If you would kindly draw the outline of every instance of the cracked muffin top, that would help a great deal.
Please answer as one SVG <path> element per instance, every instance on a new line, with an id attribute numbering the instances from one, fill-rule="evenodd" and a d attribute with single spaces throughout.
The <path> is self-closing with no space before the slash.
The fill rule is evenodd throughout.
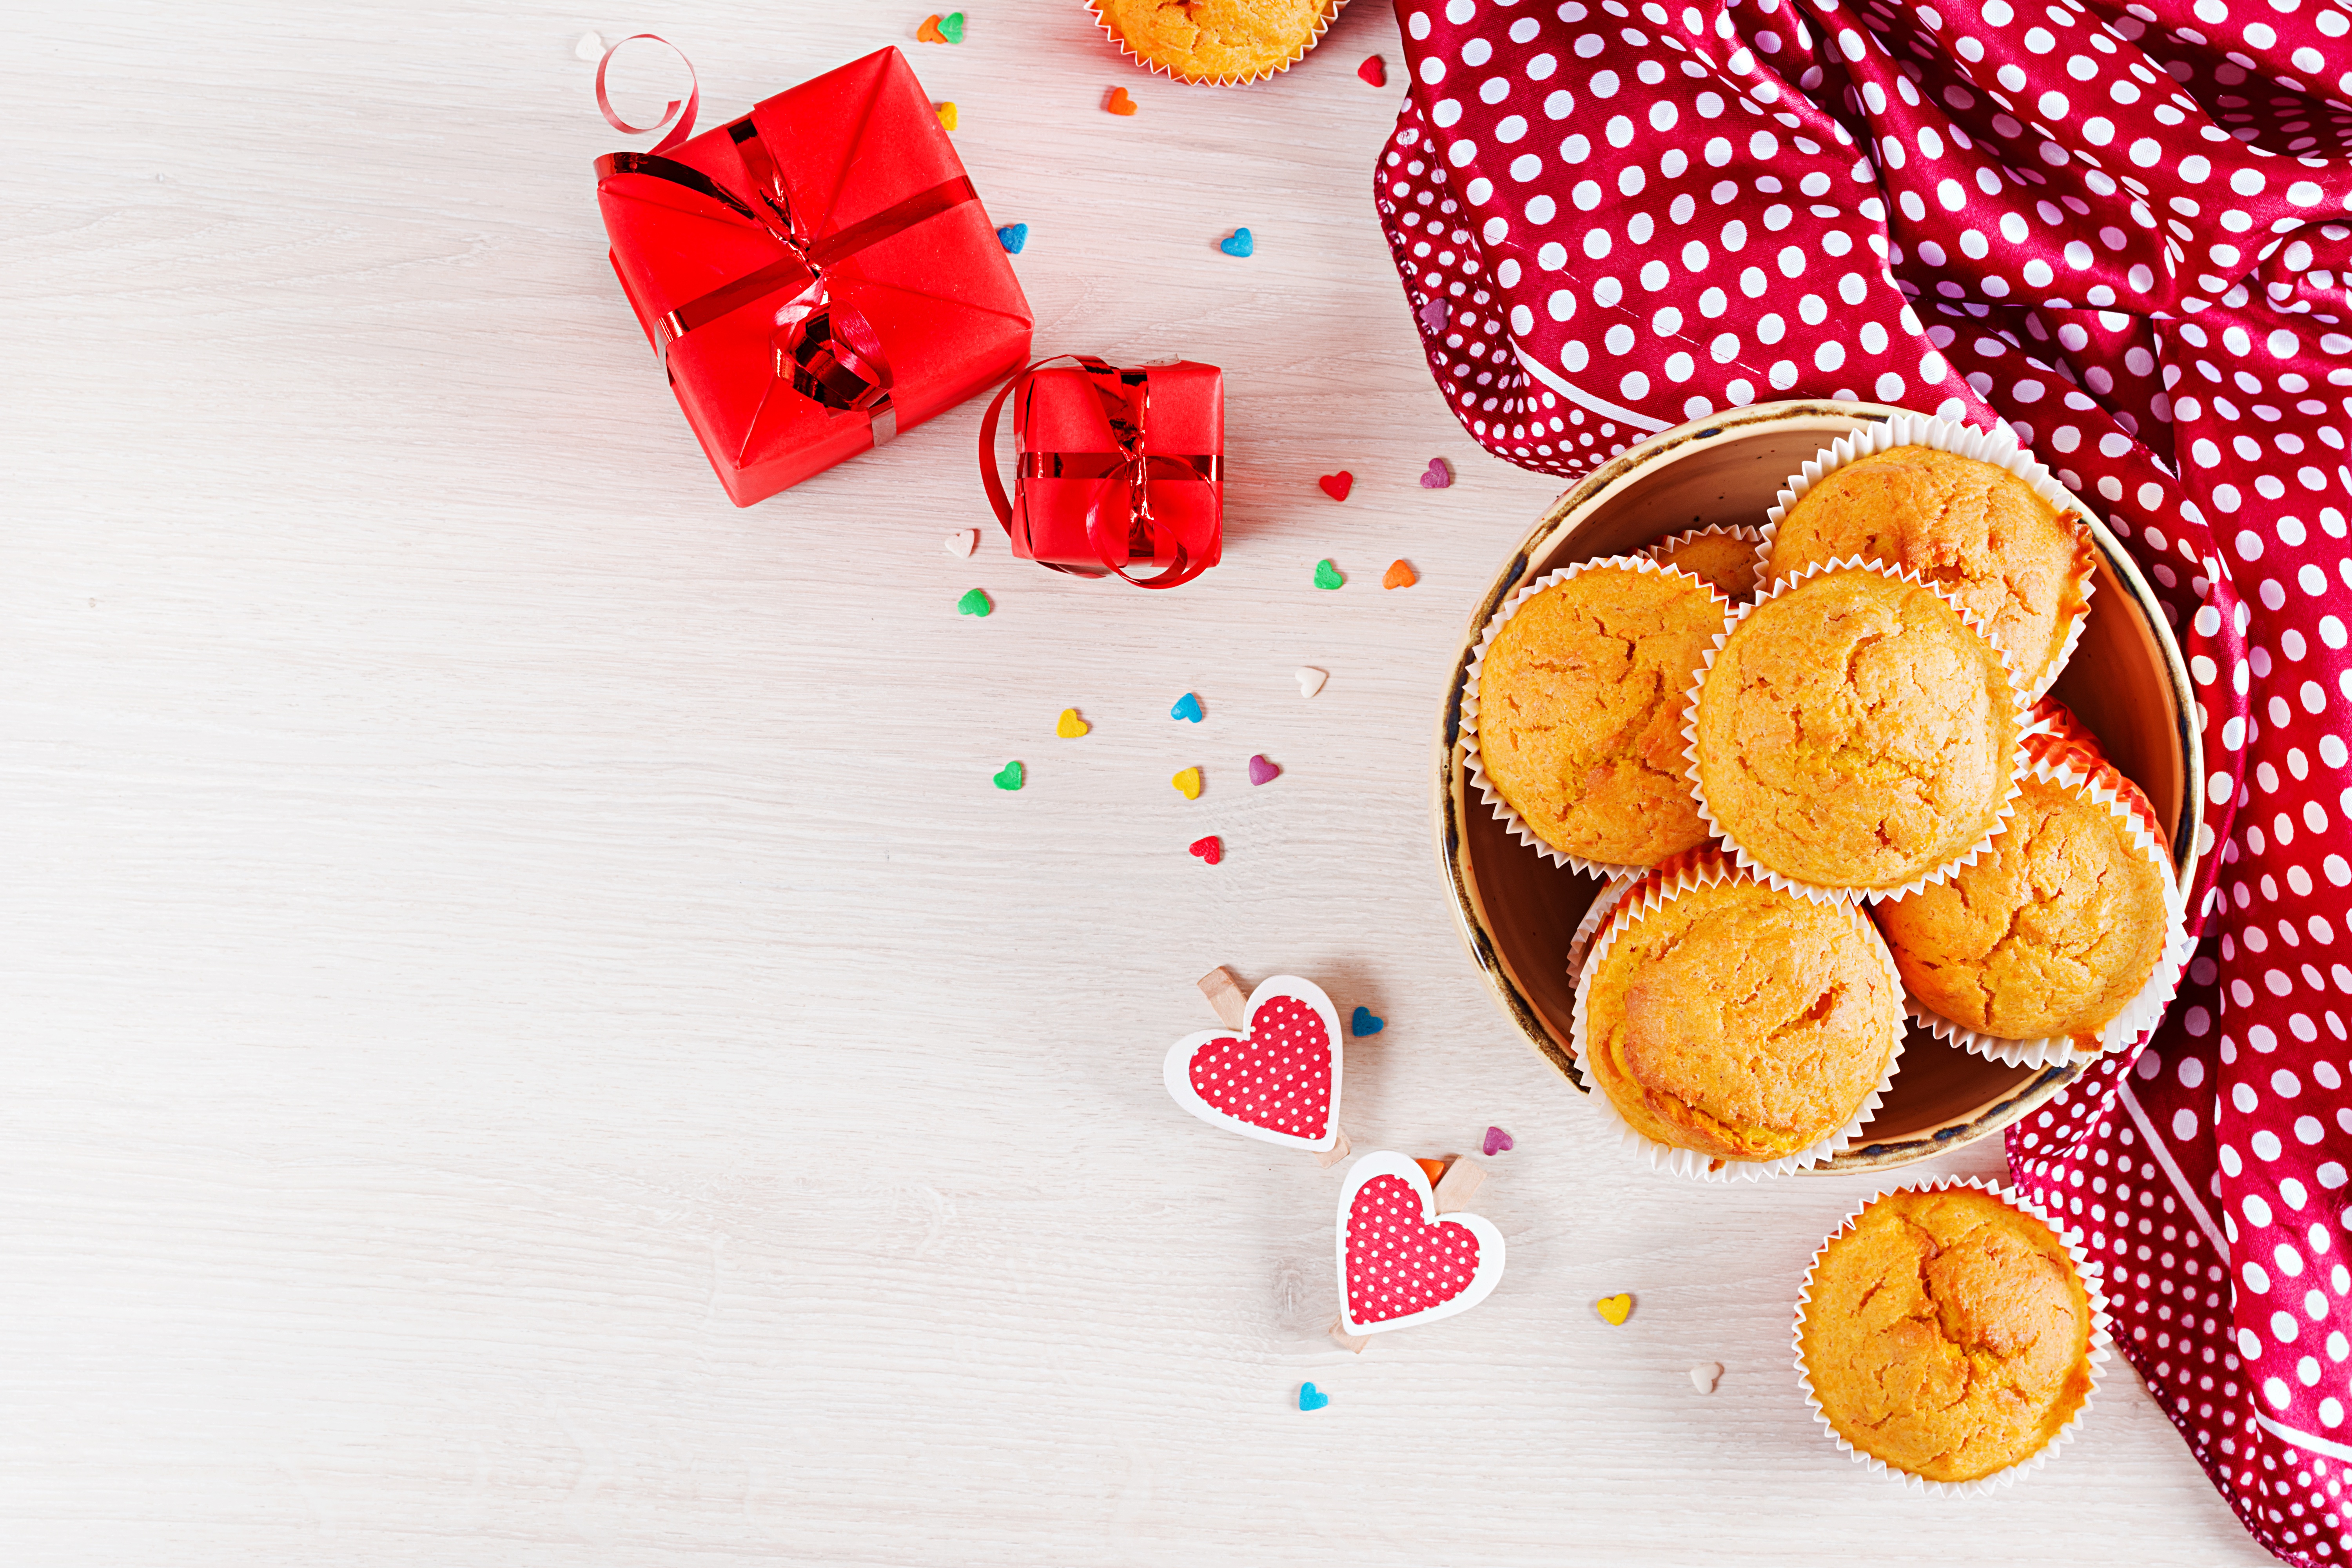
<path id="1" fill-rule="evenodd" d="M 1097 12 L 1139 59 L 1164 67 L 1181 79 L 1194 81 L 1255 78 L 1300 58 L 1314 38 L 1317 26 L 1333 11 L 1333 0 L 1096 0 Z"/>
<path id="2" fill-rule="evenodd" d="M 2074 1036 L 2077 1050 L 2096 1050 L 2098 1035 L 2147 983 L 2163 955 L 2168 927 L 2164 868 L 2135 842 L 2125 821 L 2078 786 L 2029 776 L 2010 824 L 1985 856 L 1942 884 L 1879 905 L 1874 911 L 1906 984 L 1925 1008 L 1985 1036 L 2020 1041 Z M 2152 816 L 2135 785 L 2107 769 L 2103 779 Z"/>
<path id="3" fill-rule="evenodd" d="M 2092 1306 L 2070 1257 L 2047 1225 L 1978 1189 L 1886 1193 L 1825 1246 L 1816 1261 L 1799 1332 L 1800 1354 L 1823 1417 L 1853 1448 L 1924 1479 L 1957 1483 L 1981 1479 L 2029 1458 L 2064 1428 L 2092 1391 Z"/>
<path id="4" fill-rule="evenodd" d="M 1670 891 L 1655 908 L 1640 907 L 1654 887 L 1676 881 L 1668 867 L 1626 894 L 1625 906 L 1639 910 L 1584 973 L 1582 1052 L 1588 1070 L 1631 1127 L 1651 1141 L 1735 1161 L 1770 1161 L 1796 1153 L 1841 1131 L 1880 1082 L 1906 1026 L 1900 991 L 1874 928 L 1850 905 L 1809 900 L 1774 889 L 1727 865 L 1717 850 L 1694 856 L 1721 869 L 1722 879 Z"/>
<path id="5" fill-rule="evenodd" d="M 1728 614 L 1726 603 L 1695 577 L 1628 561 L 1598 563 L 1531 596 L 1514 612 L 1488 646 L 1478 678 L 1477 745 L 1485 775 L 1535 835 L 1565 854 L 1603 865 L 1647 867 L 1706 837 L 1685 772 L 1683 725 L 1690 683 Z"/>
<path id="6" fill-rule="evenodd" d="M 1809 887 L 1861 891 L 1889 890 L 1937 872 L 1998 830 L 2015 774 L 2021 722 L 2014 687 L 1996 648 L 1931 589 L 1872 570 L 1848 568 L 1812 575 L 1759 605 L 1734 626 L 1696 697 L 1696 738 L 1699 786 L 1719 830 L 1760 867 Z"/>
<path id="7" fill-rule="evenodd" d="M 1776 530 L 1765 581 L 1790 579 L 1810 566 L 1854 556 L 1913 571 L 1943 588 L 1980 619 L 2011 657 L 2021 686 L 2032 692 L 2044 687 L 2077 619 L 2087 611 L 2088 579 L 2094 563 L 2088 532 L 2074 515 L 2053 509 L 2028 483 L 1994 464 L 1913 444 L 1856 459 L 1822 477 L 1786 514 Z"/>

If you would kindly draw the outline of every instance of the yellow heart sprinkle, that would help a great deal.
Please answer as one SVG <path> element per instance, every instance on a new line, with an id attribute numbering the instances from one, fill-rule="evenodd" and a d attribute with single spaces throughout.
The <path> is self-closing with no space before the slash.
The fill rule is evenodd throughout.
<path id="1" fill-rule="evenodd" d="M 1066 739 L 1082 737 L 1089 732 L 1090 725 L 1081 719 L 1077 710 L 1074 708 L 1063 710 L 1059 717 L 1055 731 L 1058 737 Z"/>
<path id="2" fill-rule="evenodd" d="M 1599 1299 L 1592 1303 L 1596 1311 L 1604 1321 L 1613 1325 L 1622 1325 L 1626 1321 L 1634 1305 L 1634 1297 L 1629 1292 Z"/>
<path id="3" fill-rule="evenodd" d="M 1202 791 L 1202 775 L 1198 767 L 1189 767 L 1174 774 L 1171 779 L 1171 785 L 1189 800 L 1199 798 Z"/>
<path id="4" fill-rule="evenodd" d="M 959 118 L 956 103 L 950 101 L 943 101 L 936 106 L 935 111 L 943 128 L 951 132 L 957 130 Z"/>

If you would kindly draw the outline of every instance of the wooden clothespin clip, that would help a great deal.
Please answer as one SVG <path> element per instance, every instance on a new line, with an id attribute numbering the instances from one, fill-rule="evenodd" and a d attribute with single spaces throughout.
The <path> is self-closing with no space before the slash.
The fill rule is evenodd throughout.
<path id="1" fill-rule="evenodd" d="M 1222 1024 L 1237 1036 L 1247 1034 L 1249 1024 L 1249 994 L 1228 966 L 1216 966 L 1196 983 Z M 1313 1152 L 1318 1165 L 1328 1169 L 1349 1156 L 1351 1145 L 1344 1131 L 1336 1127 L 1336 1113 L 1341 1079 L 1342 1046 L 1338 1030 L 1338 1016 L 1319 990 L 1309 987 L 1321 1005 L 1331 1032 L 1333 1144 L 1328 1150 Z"/>

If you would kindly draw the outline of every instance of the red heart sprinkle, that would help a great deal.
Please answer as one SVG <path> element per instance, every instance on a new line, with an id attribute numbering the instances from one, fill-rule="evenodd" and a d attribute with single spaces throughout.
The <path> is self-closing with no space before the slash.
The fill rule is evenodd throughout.
<path id="1" fill-rule="evenodd" d="M 1218 864 L 1223 858 L 1223 852 L 1221 841 L 1216 836 L 1209 836 L 1193 842 L 1189 847 L 1189 852 L 1213 866 Z"/>
<path id="2" fill-rule="evenodd" d="M 1381 56 L 1375 55 L 1367 58 L 1358 68 L 1357 74 L 1369 84 L 1375 87 L 1385 87 L 1386 81 L 1384 63 Z"/>
<path id="3" fill-rule="evenodd" d="M 1345 469 L 1335 474 L 1319 476 L 1318 486 L 1335 500 L 1343 501 L 1348 498 L 1352 487 L 1352 474 Z"/>

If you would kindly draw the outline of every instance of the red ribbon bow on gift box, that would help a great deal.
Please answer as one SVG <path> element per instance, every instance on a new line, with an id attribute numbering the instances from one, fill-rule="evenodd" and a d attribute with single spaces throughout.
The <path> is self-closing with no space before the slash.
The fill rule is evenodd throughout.
<path id="1" fill-rule="evenodd" d="M 1087 376 L 1108 440 L 1108 450 L 1022 453 L 1015 479 L 1098 479 L 1085 511 L 1085 536 L 1105 570 L 1139 587 L 1170 588 L 1192 580 L 1217 560 L 1221 527 L 1217 510 L 1194 510 L 1174 523 L 1151 510 L 1151 485 L 1157 481 L 1221 483 L 1223 458 L 1216 454 L 1181 455 L 1144 450 L 1150 411 L 1150 371 L 1118 368 L 1091 355 L 1057 355 L 1035 362 L 1015 375 L 990 404 L 978 437 L 984 485 L 999 521 L 1016 542 L 1016 552 L 1026 555 L 1013 524 L 1014 507 L 998 476 L 993 447 L 1003 405 L 1041 369 L 1062 358 L 1074 362 Z M 1124 563 L 1159 560 L 1163 539 L 1169 550 L 1169 565 L 1149 579 L 1132 575 Z M 1081 567 L 1040 560 L 1054 570 L 1082 575 L 1098 575 Z"/>
<path id="2" fill-rule="evenodd" d="M 838 413 L 862 415 L 870 422 L 875 446 L 895 434 L 891 367 L 877 333 L 856 303 L 835 295 L 826 269 L 866 247 L 976 196 L 970 181 L 961 176 L 939 184 L 855 224 L 821 236 L 797 216 L 783 177 L 749 116 L 726 127 L 748 177 L 752 197 L 747 200 L 696 169 L 656 153 L 616 152 L 596 160 L 600 189 L 614 178 L 639 176 L 663 181 L 707 198 L 765 232 L 782 250 L 777 259 L 654 318 L 656 349 L 667 370 L 670 345 L 691 331 L 746 307 L 775 301 L 774 374 L 759 412 L 783 388 Z M 736 458 L 742 461 L 761 422 L 755 412 Z M 691 129 L 691 101 L 687 118 L 661 146 L 673 145 Z M 620 124 L 604 100 L 599 67 L 599 100 L 609 121 Z"/>

